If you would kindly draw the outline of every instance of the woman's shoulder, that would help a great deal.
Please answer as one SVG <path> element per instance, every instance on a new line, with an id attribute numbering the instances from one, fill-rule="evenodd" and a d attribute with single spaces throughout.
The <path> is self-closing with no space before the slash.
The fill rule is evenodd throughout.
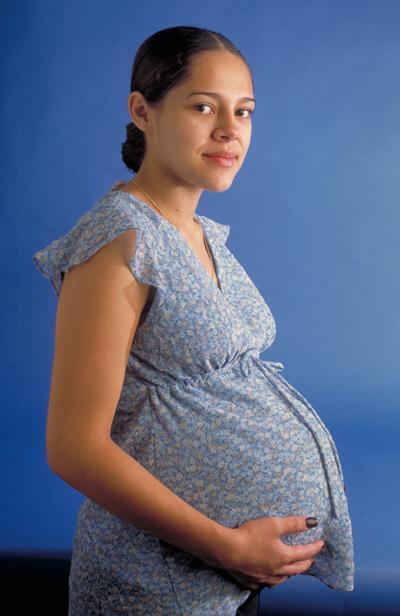
<path id="1" fill-rule="evenodd" d="M 139 223 L 143 225 L 151 227 L 151 219 L 145 215 L 145 214 L 131 194 L 125 191 L 110 189 L 98 199 L 90 209 L 85 213 L 89 218 L 94 217 L 99 224 L 110 224 L 123 219 Z"/>
<path id="2" fill-rule="evenodd" d="M 157 231 L 150 219 L 125 196 L 117 191 L 110 190 L 104 194 L 88 209 L 80 215 L 64 234 L 39 250 L 33 256 L 34 264 L 41 273 L 51 280 L 57 296 L 60 290 L 62 279 L 62 272 L 66 272 L 74 266 L 88 259 L 101 248 L 128 230 L 135 230 L 135 254 L 132 260 L 132 265 L 138 278 L 146 284 L 154 284 L 156 276 L 156 266 L 150 267 L 152 263 L 158 264 L 157 258 L 160 248 L 157 239 Z"/>

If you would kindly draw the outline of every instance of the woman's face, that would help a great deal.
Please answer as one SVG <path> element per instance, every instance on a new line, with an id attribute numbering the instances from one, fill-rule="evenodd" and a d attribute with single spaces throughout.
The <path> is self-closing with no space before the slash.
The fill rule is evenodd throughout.
<path id="1" fill-rule="evenodd" d="M 148 106 L 148 123 L 146 129 L 147 150 L 142 166 L 168 174 L 177 184 L 192 188 L 213 191 L 224 191 L 229 187 L 244 161 L 250 143 L 252 127 L 251 113 L 255 105 L 254 101 L 245 99 L 254 97 L 251 79 L 247 66 L 240 58 L 226 51 L 207 51 L 197 55 L 192 59 L 189 79 L 170 90 L 158 106 L 152 107 Z M 220 150 L 230 151 L 238 156 L 229 167 L 204 156 Z M 210 94 L 191 95 L 191 92 L 215 92 L 218 96 Z"/>

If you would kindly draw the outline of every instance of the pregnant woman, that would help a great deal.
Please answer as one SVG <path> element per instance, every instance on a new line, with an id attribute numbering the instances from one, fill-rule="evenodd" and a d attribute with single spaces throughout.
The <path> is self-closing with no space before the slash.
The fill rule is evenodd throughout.
<path id="1" fill-rule="evenodd" d="M 202 191 L 226 192 L 243 164 L 251 139 L 251 117 L 255 107 L 252 72 L 239 50 L 222 34 L 201 28 L 181 26 L 164 29 L 147 38 L 138 49 L 133 65 L 128 108 L 131 119 L 121 153 L 124 162 L 135 178 L 110 189 L 87 210 L 66 234 L 33 255 L 34 264 L 51 282 L 58 298 L 52 377 L 47 420 L 47 450 L 50 469 L 85 496 L 78 513 L 69 581 L 69 615 L 228 616 L 258 614 L 259 592 L 267 586 L 271 588 L 297 574 L 313 575 L 333 590 L 352 591 L 354 570 L 352 532 L 340 461 L 332 436 L 309 402 L 281 376 L 282 363 L 262 360 L 259 354 L 272 345 L 276 332 L 274 317 L 257 288 L 226 245 L 231 226 L 195 213 Z M 243 217 L 252 202 L 242 202 Z"/>

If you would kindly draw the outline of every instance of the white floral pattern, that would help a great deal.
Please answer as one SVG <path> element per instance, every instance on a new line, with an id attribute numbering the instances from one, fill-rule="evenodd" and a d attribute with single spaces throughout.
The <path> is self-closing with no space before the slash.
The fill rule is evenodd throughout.
<path id="1" fill-rule="evenodd" d="M 136 229 L 136 249 L 131 261 L 132 275 L 155 289 L 149 309 L 143 312 L 131 347 L 124 383 L 112 427 L 113 440 L 178 495 L 207 516 L 230 528 L 260 516 L 316 515 L 320 525 L 305 532 L 281 536 L 287 544 L 308 543 L 321 537 L 327 541 L 326 550 L 316 556 L 316 562 L 306 572 L 336 590 L 353 591 L 354 571 L 352 530 L 339 456 L 331 434 L 309 402 L 279 374 L 284 364 L 260 359 L 260 353 L 272 345 L 277 332 L 272 313 L 252 280 L 225 244 L 231 227 L 195 213 L 195 219 L 201 224 L 215 262 L 219 285 L 215 283 L 176 227 L 134 195 L 111 188 L 75 224 L 65 235 L 34 254 L 33 261 L 40 272 L 50 280 L 58 298 L 64 272 L 93 255 L 98 249 L 129 228 Z M 148 614 L 156 615 L 231 616 L 250 594 L 228 572 L 210 567 L 195 556 L 128 524 L 86 497 L 79 510 L 71 563 L 69 616 Z"/>

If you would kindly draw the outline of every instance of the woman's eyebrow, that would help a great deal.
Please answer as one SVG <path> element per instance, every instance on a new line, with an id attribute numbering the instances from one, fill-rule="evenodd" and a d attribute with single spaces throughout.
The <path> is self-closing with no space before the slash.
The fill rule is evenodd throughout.
<path id="1" fill-rule="evenodd" d="M 195 91 L 190 93 L 189 93 L 186 98 L 187 98 L 194 95 L 204 95 L 213 96 L 217 98 L 221 98 L 223 97 L 219 94 L 215 92 L 205 91 Z M 243 97 L 237 100 L 242 101 L 251 101 L 256 102 L 254 98 L 250 97 Z"/>

